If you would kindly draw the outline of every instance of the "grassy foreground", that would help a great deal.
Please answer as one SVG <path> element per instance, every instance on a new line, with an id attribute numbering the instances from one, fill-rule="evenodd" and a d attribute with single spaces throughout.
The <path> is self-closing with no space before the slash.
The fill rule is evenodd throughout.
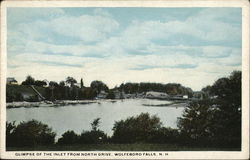
<path id="1" fill-rule="evenodd" d="M 218 148 L 198 147 L 188 147 L 175 145 L 169 144 L 146 144 L 142 143 L 144 144 L 91 144 L 71 145 L 55 145 L 47 146 L 27 147 L 9 147 L 8 146 L 7 151 L 240 151 L 240 148 Z"/>

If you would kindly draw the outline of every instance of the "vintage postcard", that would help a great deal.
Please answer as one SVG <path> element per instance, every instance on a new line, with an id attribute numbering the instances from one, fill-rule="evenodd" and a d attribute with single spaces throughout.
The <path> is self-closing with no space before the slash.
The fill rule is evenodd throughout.
<path id="1" fill-rule="evenodd" d="M 1 95 L 1 159 L 249 159 L 249 2 L 245 0 L 213 1 L 206 0 L 200 1 L 121 1 L 86 1 L 2 1 L 1 6 Z"/>

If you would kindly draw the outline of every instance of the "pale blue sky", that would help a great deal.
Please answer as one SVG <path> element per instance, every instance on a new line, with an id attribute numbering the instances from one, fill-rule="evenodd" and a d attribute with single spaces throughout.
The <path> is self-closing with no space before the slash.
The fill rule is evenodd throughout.
<path id="1" fill-rule="evenodd" d="M 8 76 L 16 77 L 17 80 L 21 82 L 29 74 L 38 79 L 45 79 L 57 81 L 63 80 L 68 76 L 73 76 L 79 81 L 82 76 L 86 85 L 89 85 L 92 80 L 102 80 L 111 87 L 124 82 L 159 82 L 164 83 L 177 82 L 196 90 L 214 82 L 218 78 L 227 75 L 234 70 L 241 70 L 241 8 L 7 8 L 7 38 Z"/>

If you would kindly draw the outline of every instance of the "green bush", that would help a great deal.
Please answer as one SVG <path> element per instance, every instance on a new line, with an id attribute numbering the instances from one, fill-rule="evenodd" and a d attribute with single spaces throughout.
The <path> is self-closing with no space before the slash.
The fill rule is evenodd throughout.
<path id="1" fill-rule="evenodd" d="M 115 95 L 113 91 L 109 91 L 109 92 L 106 98 L 109 99 L 115 99 Z"/>
<path id="2" fill-rule="evenodd" d="M 6 138 L 7 142 L 7 146 L 16 146 L 21 147 L 26 146 L 30 146 L 45 145 L 54 144 L 56 134 L 52 131 L 52 129 L 47 126 L 48 125 L 42 123 L 35 120 L 33 120 L 26 122 L 22 122 L 18 125 L 16 126 L 12 123 L 7 123 L 6 126 L 8 128 L 6 131 L 6 136 L 9 136 Z"/>
<path id="3" fill-rule="evenodd" d="M 102 131 L 98 129 L 98 128 L 100 124 L 100 118 L 96 118 L 96 120 L 95 118 L 91 124 L 91 126 L 92 130 L 90 131 L 83 131 L 81 135 L 80 136 L 79 142 L 83 144 L 98 144 L 107 142 L 108 138 L 106 134 Z"/>
<path id="4" fill-rule="evenodd" d="M 9 123 L 10 122 L 6 122 L 6 146 L 13 146 L 15 142 L 14 140 L 13 133 L 13 132 L 16 128 L 15 122 Z"/>
<path id="5" fill-rule="evenodd" d="M 68 131 L 64 133 L 60 139 L 59 137 L 58 144 L 63 144 L 61 145 L 68 144 L 74 144 L 78 142 L 79 138 L 79 136 L 73 131 Z"/>
<path id="6" fill-rule="evenodd" d="M 183 114 L 180 119 L 179 117 L 178 126 L 181 131 L 181 138 L 185 138 L 185 142 L 190 143 L 197 146 L 209 146 L 232 147 L 241 147 L 241 82 L 241 71 L 233 71 L 229 77 L 220 78 L 211 86 L 204 88 L 203 91 L 206 91 L 209 95 L 208 99 L 196 102 L 190 103 L 188 107 L 185 109 Z"/>
<path id="7" fill-rule="evenodd" d="M 16 92 L 11 90 L 6 89 L 6 102 L 21 101 L 23 101 L 24 100 L 22 94 L 20 92 Z M 7 86 L 8 88 L 8 85 Z"/>
<path id="8" fill-rule="evenodd" d="M 125 120 L 120 120 L 122 121 L 115 122 L 113 129 L 114 132 L 112 137 L 112 141 L 116 143 L 131 143 L 144 142 L 148 142 L 152 139 L 152 135 L 156 133 L 161 127 L 162 123 L 161 123 L 159 118 L 155 116 L 151 116 L 147 113 L 141 113 L 141 114 L 135 117 L 130 117 Z"/>
<path id="9" fill-rule="evenodd" d="M 108 141 L 108 137 L 107 136 L 103 131 L 99 130 L 93 130 L 91 131 L 85 131 L 81 133 L 83 134 L 81 134 L 79 139 L 79 143 L 84 144 L 97 144 L 106 143 Z"/>
<path id="10" fill-rule="evenodd" d="M 178 128 L 180 129 L 181 133 L 181 137 L 184 141 L 187 144 L 192 143 L 196 143 L 196 145 L 197 145 L 202 142 L 207 141 L 211 141 L 213 135 L 211 131 L 212 131 L 212 126 L 213 128 L 212 121 L 213 117 L 216 110 L 210 106 L 210 101 L 204 100 L 200 100 L 202 101 L 194 102 L 190 103 L 185 109 L 183 113 L 182 117 L 178 118 Z"/>
<path id="11" fill-rule="evenodd" d="M 149 135 L 148 142 L 153 143 L 158 143 L 171 144 L 175 144 L 179 142 L 180 135 L 177 129 L 168 128 L 164 127 L 163 127 L 158 130 L 151 133 L 153 134 Z"/>

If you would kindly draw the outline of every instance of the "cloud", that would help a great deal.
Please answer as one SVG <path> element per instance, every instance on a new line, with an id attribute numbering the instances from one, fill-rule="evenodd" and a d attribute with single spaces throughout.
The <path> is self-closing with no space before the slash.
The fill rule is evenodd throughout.
<path id="1" fill-rule="evenodd" d="M 156 66 L 152 65 L 138 65 L 135 67 L 130 68 L 130 70 L 145 70 L 159 68 L 168 68 L 183 69 L 192 69 L 197 67 L 199 65 L 195 64 L 179 64 L 170 66 L 164 66 L 154 65 Z"/>
<path id="2" fill-rule="evenodd" d="M 191 64 L 180 64 L 173 66 L 169 66 L 169 68 L 175 68 L 186 69 L 195 68 L 199 65 Z"/>
<path id="3" fill-rule="evenodd" d="M 160 68 L 163 66 L 159 66 L 145 65 L 138 65 L 138 66 L 130 68 L 128 69 L 133 70 L 144 70 L 156 68 Z"/>
<path id="4" fill-rule="evenodd" d="M 111 14 L 107 11 L 101 8 L 98 8 L 94 9 L 93 13 L 94 11 L 94 15 L 97 15 L 107 17 L 113 17 L 112 14 Z"/>
<path id="5" fill-rule="evenodd" d="M 62 16 L 65 14 L 63 10 L 64 9 L 56 8 L 30 8 L 12 7 L 8 7 L 7 10 L 7 15 L 8 27 L 12 28 L 21 23 L 33 22 L 37 20 L 37 19 L 41 19 L 45 20 L 52 19 Z"/>
<path id="6" fill-rule="evenodd" d="M 220 22 L 214 22 L 209 25 L 207 24 L 201 27 L 199 25 L 202 23 L 208 23 L 203 20 L 195 20 L 199 22 L 194 22 L 190 20 L 185 21 L 187 22 L 176 21 L 164 22 L 155 21 L 143 22 L 137 22 L 127 28 L 123 33 L 123 40 L 127 42 L 125 47 L 130 48 L 137 49 L 148 46 L 152 41 L 156 41 L 161 43 L 165 45 L 177 45 L 175 44 L 190 45 L 192 41 L 192 45 L 200 45 L 200 41 L 204 41 L 206 43 L 215 44 L 219 42 L 221 43 L 226 42 L 235 42 L 241 39 L 240 28 L 230 26 L 229 24 L 225 24 Z M 197 25 L 194 24 L 197 23 Z M 213 26 L 210 25 L 213 24 Z"/>
<path id="7" fill-rule="evenodd" d="M 40 41 L 46 41 L 53 44 L 53 41 L 58 41 L 61 39 L 72 39 L 76 41 L 84 43 L 85 42 L 97 42 L 104 39 L 108 37 L 108 34 L 112 34 L 119 26 L 119 23 L 112 18 L 101 15 L 82 15 L 77 17 L 63 14 L 64 15 L 51 19 L 36 19 L 33 21 L 25 23 L 20 22 L 15 25 L 14 29 L 10 28 L 11 34 L 21 34 L 25 37 L 19 38 L 24 39 Z"/>
<path id="8" fill-rule="evenodd" d="M 232 70 L 241 69 L 241 9 L 224 8 L 213 8 L 185 9 L 190 11 L 190 15 L 183 17 L 176 12 L 173 15 L 170 9 L 163 10 L 159 16 L 164 18 L 155 18 L 146 15 L 150 12 L 143 12 L 147 18 L 141 18 L 143 15 L 132 14 L 135 16 L 123 18 L 114 13 L 111 8 L 107 9 L 103 8 L 94 8 L 87 12 L 82 11 L 77 14 L 70 14 L 71 11 L 56 8 L 47 10 L 39 9 L 28 9 L 8 10 L 9 15 L 8 24 L 8 42 L 7 46 L 8 52 L 8 75 L 23 79 L 28 73 L 40 79 L 48 79 L 57 81 L 62 80 L 68 76 L 72 76 L 78 79 L 84 76 L 85 85 L 96 79 L 102 80 L 112 87 L 113 86 L 127 81 L 136 82 L 145 81 L 166 83 L 167 82 L 177 82 L 191 87 L 196 90 L 211 83 L 218 77 L 229 74 Z M 161 16 L 164 12 L 167 16 Z M 123 11 L 127 8 L 121 8 Z"/>
<path id="9" fill-rule="evenodd" d="M 47 65 L 50 66 L 63 66 L 66 67 L 64 66 L 71 67 L 82 67 L 82 65 L 76 64 L 70 64 L 58 62 L 43 61 L 40 60 L 38 61 L 32 61 L 32 62 L 40 64 L 43 64 L 47 66 Z"/>

